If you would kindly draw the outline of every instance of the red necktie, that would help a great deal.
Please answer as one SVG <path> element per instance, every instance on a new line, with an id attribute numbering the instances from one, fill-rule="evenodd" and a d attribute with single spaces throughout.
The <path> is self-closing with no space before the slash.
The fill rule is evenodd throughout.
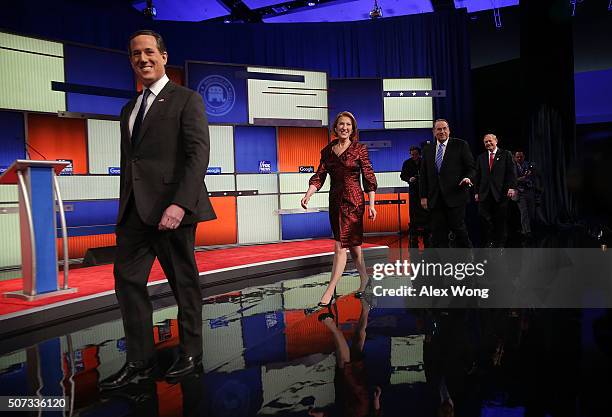
<path id="1" fill-rule="evenodd" d="M 489 167 L 491 172 L 492 170 L 493 163 L 494 159 L 494 155 L 496 155 L 492 152 L 490 152 L 489 163 Z"/>

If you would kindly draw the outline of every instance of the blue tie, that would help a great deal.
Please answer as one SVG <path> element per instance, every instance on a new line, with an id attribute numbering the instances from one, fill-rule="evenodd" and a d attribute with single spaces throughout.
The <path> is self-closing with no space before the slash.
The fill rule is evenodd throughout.
<path id="1" fill-rule="evenodd" d="M 435 163 L 437 170 L 438 174 L 440 171 L 444 153 L 444 148 L 445 144 L 443 143 L 439 143 L 438 148 L 435 159 Z"/>
<path id="2" fill-rule="evenodd" d="M 135 146 L 137 144 L 136 140 L 138 136 L 139 131 L 143 121 L 147 105 L 147 99 L 151 93 L 151 89 L 144 89 L 143 95 L 140 107 L 133 125 L 131 139 L 132 137 L 132 146 Z"/>

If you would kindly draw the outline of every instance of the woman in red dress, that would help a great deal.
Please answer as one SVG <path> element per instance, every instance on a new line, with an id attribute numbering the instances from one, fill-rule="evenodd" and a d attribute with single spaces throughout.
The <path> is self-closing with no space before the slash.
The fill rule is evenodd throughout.
<path id="1" fill-rule="evenodd" d="M 360 177 L 362 177 L 364 190 L 369 195 L 368 216 L 372 221 L 376 218 L 375 193 L 377 186 L 376 178 L 369 159 L 366 146 L 358 142 L 358 132 L 355 117 L 349 112 L 345 111 L 338 114 L 333 124 L 332 134 L 336 138 L 322 150 L 320 164 L 315 174 L 310 178 L 309 187 L 301 202 L 302 207 L 306 209 L 311 196 L 323 186 L 326 176 L 330 174 L 331 182 L 329 197 L 329 215 L 335 241 L 335 247 L 331 277 L 330 281 L 319 303 L 320 306 L 330 306 L 333 301 L 335 287 L 343 272 L 347 261 L 346 247 L 350 250 L 352 258 L 361 278 L 360 287 L 356 294 L 357 298 L 361 296 L 368 282 L 368 278 L 361 248 L 363 233 L 363 217 L 365 209 L 365 199 L 360 183 Z"/>

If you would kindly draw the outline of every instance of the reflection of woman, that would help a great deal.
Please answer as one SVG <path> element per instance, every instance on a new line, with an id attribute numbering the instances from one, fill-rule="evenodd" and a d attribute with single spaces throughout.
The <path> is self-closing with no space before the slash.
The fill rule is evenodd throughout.
<path id="1" fill-rule="evenodd" d="M 370 307 L 366 299 L 361 298 L 361 312 L 357 326 L 353 335 L 350 347 L 342 332 L 336 324 L 334 315 L 330 313 L 319 314 L 319 319 L 332 334 L 336 350 L 336 369 L 334 381 L 336 398 L 335 400 L 337 412 L 331 414 L 345 417 L 372 417 L 381 415 L 381 405 L 380 401 L 381 393 L 380 387 L 375 387 L 372 397 L 370 395 L 363 351 L 366 338 L 366 329 Z M 312 409 L 308 415 L 315 417 L 329 417 L 330 413 L 323 410 Z"/>
<path id="2" fill-rule="evenodd" d="M 353 260 L 361 278 L 361 284 L 356 296 L 360 297 L 365 289 L 368 279 L 361 247 L 363 235 L 363 218 L 365 203 L 360 183 L 360 175 L 363 179 L 363 186 L 369 197 L 368 217 L 373 220 L 377 217 L 374 205 L 377 184 L 366 146 L 358 142 L 358 132 L 355 118 L 351 113 L 344 111 L 337 115 L 333 125 L 333 134 L 336 138 L 322 150 L 320 164 L 315 174 L 310 178 L 309 187 L 301 202 L 302 207 L 306 208 L 311 196 L 322 187 L 328 173 L 331 179 L 329 198 L 329 217 L 335 240 L 335 247 L 331 279 L 320 301 L 319 306 L 328 306 L 332 304 L 335 287 L 343 272 L 347 260 L 346 247 L 350 250 Z"/>

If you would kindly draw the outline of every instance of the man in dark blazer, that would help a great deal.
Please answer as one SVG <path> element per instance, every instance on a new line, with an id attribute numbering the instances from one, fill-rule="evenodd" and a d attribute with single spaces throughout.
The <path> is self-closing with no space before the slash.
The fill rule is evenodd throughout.
<path id="1" fill-rule="evenodd" d="M 434 144 L 428 144 L 424 149 L 420 175 L 420 191 L 422 208 L 431 210 L 432 247 L 448 247 L 448 239 L 449 231 L 453 232 L 455 239 L 454 246 L 468 248 L 472 247 L 465 222 L 466 205 L 469 200 L 469 189 L 472 185 L 472 179 L 475 174 L 474 160 L 468 144 L 463 140 L 455 138 L 450 138 L 450 129 L 447 121 L 443 119 L 438 119 L 434 122 L 433 133 L 436 140 Z"/>
<path id="2" fill-rule="evenodd" d="M 474 182 L 475 192 L 475 198 L 478 203 L 478 209 L 483 231 L 483 244 L 488 247 L 504 247 L 507 235 L 507 213 L 509 200 L 515 195 L 516 177 L 513 158 L 510 152 L 497 147 L 498 140 L 494 134 L 486 134 L 483 139 L 486 151 L 479 155 L 476 165 L 476 174 Z"/>
<path id="3" fill-rule="evenodd" d="M 418 146 L 410 146 L 410 152 L 411 158 L 404 161 L 400 177 L 401 179 L 409 184 L 409 211 L 410 219 L 409 232 L 411 247 L 418 247 L 418 236 L 422 234 L 424 246 L 428 245 L 429 214 L 428 211 L 422 208 L 420 203 L 419 184 L 419 176 L 420 168 L 422 163 L 421 150 Z"/>
<path id="4" fill-rule="evenodd" d="M 177 301 L 180 344 L 180 354 L 165 375 L 170 378 L 189 374 L 201 364 L 202 335 L 201 296 L 199 277 L 194 255 L 195 233 L 197 222 L 216 218 L 203 181 L 209 160 L 209 131 L 202 98 L 196 92 L 172 83 L 164 72 L 168 56 L 163 40 L 156 32 L 140 30 L 131 36 L 129 46 L 131 65 L 136 77 L 143 84 L 143 92 L 125 106 L 121 113 L 121 159 L 120 200 L 116 231 L 117 241 L 117 252 L 114 269 L 116 293 L 122 314 L 127 346 L 127 361 L 120 371 L 101 382 L 101 389 L 113 389 L 125 386 L 138 377 L 151 375 L 156 369 L 153 334 L 152 309 L 147 290 L 148 277 L 155 258 L 159 260 Z"/>

